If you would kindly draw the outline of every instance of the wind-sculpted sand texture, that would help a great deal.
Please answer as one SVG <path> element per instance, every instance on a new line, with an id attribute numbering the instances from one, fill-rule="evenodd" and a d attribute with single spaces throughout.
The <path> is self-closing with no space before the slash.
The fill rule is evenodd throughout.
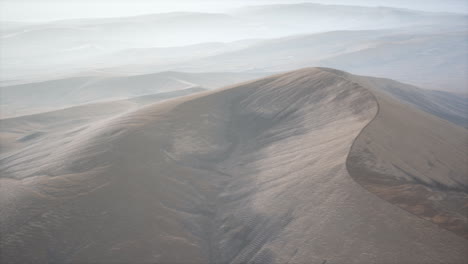
<path id="1" fill-rule="evenodd" d="M 375 95 L 351 78 L 330 70 L 311 68 L 274 76 L 213 91 L 200 93 L 160 103 L 108 120 L 71 137 L 68 145 L 31 147 L 21 155 L 2 157 L 0 167 L 2 177 L 0 181 L 1 261 L 5 263 L 98 263 L 111 262 L 134 263 L 414 263 L 465 263 L 467 258 L 468 241 L 379 198 L 354 181 L 347 172 L 346 161 L 350 148 L 361 131 L 377 114 L 379 107 Z M 451 185 L 456 177 L 449 176 L 444 183 Z"/>

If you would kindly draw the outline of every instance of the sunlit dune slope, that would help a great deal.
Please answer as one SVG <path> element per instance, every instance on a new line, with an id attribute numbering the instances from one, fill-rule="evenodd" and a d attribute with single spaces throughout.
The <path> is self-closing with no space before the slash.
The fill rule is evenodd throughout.
<path id="1" fill-rule="evenodd" d="M 89 127 L 93 127 L 93 123 L 98 123 L 103 121 L 128 112 L 134 111 L 144 106 L 165 100 L 207 90 L 199 87 L 192 87 L 194 88 L 182 89 L 170 92 L 162 92 L 154 94 L 113 101 L 85 104 L 64 109 L 24 116 L 2 119 L 0 121 L 0 156 L 9 155 L 16 150 L 23 151 L 27 150 L 37 151 L 37 148 L 31 146 L 35 144 L 47 146 L 46 142 L 54 142 L 63 148 L 63 142 L 71 142 L 70 138 L 73 138 L 76 134 L 86 130 Z"/>

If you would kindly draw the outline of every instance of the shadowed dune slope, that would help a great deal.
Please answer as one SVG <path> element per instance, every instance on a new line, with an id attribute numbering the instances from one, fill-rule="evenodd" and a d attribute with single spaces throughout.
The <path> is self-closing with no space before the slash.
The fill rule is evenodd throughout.
<path id="1" fill-rule="evenodd" d="M 376 117 L 361 133 L 355 141 L 348 158 L 347 164 L 351 176 L 368 190 L 416 215 L 428 220 L 459 235 L 468 239 L 468 148 L 468 132 L 465 128 L 460 127 L 396 100 L 384 93 L 385 81 L 379 85 L 375 85 L 378 79 L 347 75 L 369 89 L 376 96 L 379 106 L 379 112 Z M 404 92 L 395 95 L 405 101 Z M 424 103 L 424 96 L 420 99 Z"/>
<path id="2" fill-rule="evenodd" d="M 106 121 L 72 137 L 67 145 L 37 154 L 32 147 L 25 155 L 5 157 L 1 160 L 1 175 L 11 175 L 0 179 L 1 259 L 7 263 L 31 263 L 46 262 L 75 263 L 96 262 L 171 263 L 324 263 L 464 263 L 468 246 L 466 240 L 379 198 L 356 183 L 347 172 L 346 159 L 354 140 L 365 126 L 376 116 L 379 108 L 375 95 L 351 78 L 330 70 L 313 68 L 273 76 L 216 91 L 205 92 L 157 104 Z M 21 166 L 27 161 L 33 161 L 41 166 Z"/>

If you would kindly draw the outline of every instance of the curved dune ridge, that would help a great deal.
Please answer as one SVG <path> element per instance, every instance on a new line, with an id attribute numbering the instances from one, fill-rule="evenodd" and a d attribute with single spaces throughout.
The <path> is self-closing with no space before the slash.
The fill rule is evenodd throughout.
<path id="1" fill-rule="evenodd" d="M 353 79 L 357 79 L 375 95 L 379 105 L 379 112 L 374 119 L 360 134 L 356 139 L 348 156 L 347 165 L 351 176 L 368 190 L 412 213 L 468 239 L 468 149 L 468 134 L 466 129 L 421 111 L 388 96 L 371 80 L 342 73 Z"/>
<path id="2" fill-rule="evenodd" d="M 448 192 L 461 193 L 466 179 L 460 174 L 465 168 L 459 163 L 467 156 L 462 147 L 450 149 L 466 136 L 466 131 L 453 125 L 443 128 L 430 126 L 448 123 L 405 105 L 369 86 L 365 79 L 329 69 L 310 68 L 273 76 L 213 91 L 199 93 L 156 104 L 90 125 L 83 130 L 72 134 L 60 148 L 55 141 L 27 147 L 19 154 L 2 156 L 0 162 L 0 181 L 1 261 L 7 263 L 90 263 L 110 262 L 139 263 L 461 263 L 467 260 L 468 241 L 455 232 L 452 225 L 440 225 L 449 231 L 419 217 L 410 205 L 399 203 L 382 194 L 371 185 L 375 171 L 397 172 L 395 181 L 408 181 L 412 188 L 424 188 L 441 196 Z M 404 156 L 402 152 L 417 149 L 418 144 L 398 144 L 398 137 L 423 127 L 424 135 L 438 144 L 419 151 L 432 157 L 433 175 L 418 157 Z M 428 199 L 440 211 L 457 211 L 450 207 L 458 197 L 448 199 Z M 406 114 L 412 126 L 396 124 L 394 117 Z M 453 136 L 446 147 L 441 135 Z M 371 171 L 361 177 L 358 170 L 363 168 Z M 440 154 L 432 152 L 439 146 L 444 152 Z M 392 104 L 398 104 L 398 110 L 393 111 Z M 421 118 L 429 121 L 418 124 Z M 427 132 L 428 127 L 438 132 Z"/>

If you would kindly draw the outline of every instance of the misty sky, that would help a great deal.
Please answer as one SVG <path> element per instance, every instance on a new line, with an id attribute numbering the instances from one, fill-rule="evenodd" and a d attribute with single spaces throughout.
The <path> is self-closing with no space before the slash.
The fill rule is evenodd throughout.
<path id="1" fill-rule="evenodd" d="M 416 9 L 427 11 L 461 12 L 468 13 L 468 1 L 464 0 L 0 0 L 0 20 L 15 21 L 46 21 L 73 18 L 113 17 L 139 15 L 143 14 L 179 11 L 204 12 L 221 12 L 230 9 L 247 5 L 287 3 L 312 2 L 326 4 L 339 4 L 373 6 L 387 6 Z"/>

